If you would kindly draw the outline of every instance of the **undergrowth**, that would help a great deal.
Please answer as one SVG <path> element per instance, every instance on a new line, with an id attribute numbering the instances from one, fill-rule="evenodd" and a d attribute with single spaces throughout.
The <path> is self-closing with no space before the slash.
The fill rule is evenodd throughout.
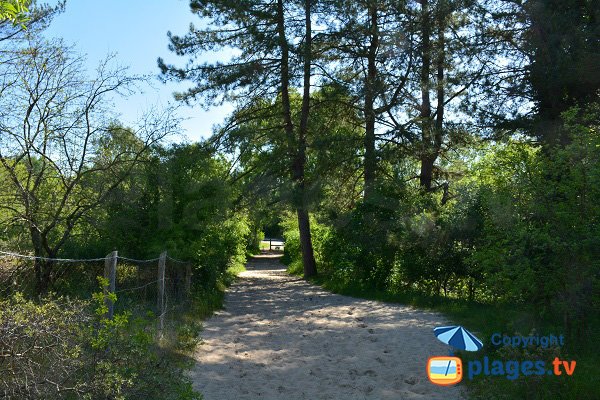
<path id="1" fill-rule="evenodd" d="M 467 386 L 470 399 L 533 399 L 537 400 L 552 399 L 576 400 L 581 399 L 600 399 L 596 378 L 600 375 L 600 366 L 597 362 L 597 351 L 596 343 L 599 337 L 600 326 L 598 322 L 587 328 L 588 335 L 579 337 L 567 337 L 563 347 L 550 347 L 546 349 L 533 346 L 522 349 L 492 345 L 491 338 L 493 333 L 510 335 L 561 335 L 561 327 L 550 319 L 542 320 L 534 310 L 523 305 L 507 304 L 487 304 L 440 296 L 428 296 L 418 292 L 377 290 L 356 284 L 337 281 L 331 277 L 321 274 L 310 281 L 331 292 L 353 297 L 392 303 L 399 303 L 442 313 L 454 324 L 461 325 L 473 332 L 485 343 L 483 349 L 477 352 L 458 352 L 465 369 L 470 361 L 481 360 L 486 356 L 490 360 L 545 360 L 547 367 L 555 357 L 565 360 L 573 360 L 577 361 L 575 373 L 571 376 L 522 376 L 512 381 L 502 376 L 474 376 L 472 380 L 467 378 L 466 371 L 461 384 Z M 288 273 L 302 276 L 302 263 L 294 259 L 288 266 Z M 432 332 L 431 341 L 436 340 Z"/>

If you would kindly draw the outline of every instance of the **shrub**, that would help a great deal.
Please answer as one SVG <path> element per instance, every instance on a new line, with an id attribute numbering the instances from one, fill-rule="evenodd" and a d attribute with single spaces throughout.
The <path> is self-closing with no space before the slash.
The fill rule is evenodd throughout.
<path id="1" fill-rule="evenodd" d="M 20 293 L 0 302 L 0 392 L 5 398 L 24 399 L 116 399 L 200 399 L 199 395 L 193 391 L 190 381 L 182 375 L 181 369 L 173 358 L 155 344 L 153 320 L 139 317 L 134 318 L 128 313 L 117 314 L 110 320 L 105 317 L 107 309 L 105 303 L 106 296 L 101 292 L 95 294 L 93 301 L 70 300 L 63 298 L 47 298 L 38 303 L 24 299 Z"/>

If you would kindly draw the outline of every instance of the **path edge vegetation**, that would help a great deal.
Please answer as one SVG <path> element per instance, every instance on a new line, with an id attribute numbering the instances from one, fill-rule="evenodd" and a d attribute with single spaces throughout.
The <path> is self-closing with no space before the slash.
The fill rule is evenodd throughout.
<path id="1" fill-rule="evenodd" d="M 86 76 L 84 57 L 60 40 L 46 40 L 42 34 L 55 15 L 65 10 L 63 0 L 52 6 L 24 1 L 2 1 L 0 27 L 2 93 L 0 104 L 2 115 L 0 162 L 1 215 L 0 250 L 26 256 L 13 257 L 4 253 L 0 259 L 0 396 L 8 398 L 99 399 L 201 399 L 184 371 L 193 365 L 191 354 L 198 344 L 201 321 L 223 306 L 224 292 L 243 268 L 248 230 L 247 211 L 233 206 L 238 193 L 227 182 L 228 163 L 204 144 L 165 144 L 162 139 L 180 132 L 171 108 L 151 109 L 130 127 L 123 125 L 106 94 L 144 78 L 129 75 L 109 57 L 101 63 L 96 76 Z M 97 277 L 98 266 L 84 262 L 117 249 L 137 259 L 149 259 L 165 248 L 175 258 L 192 262 L 192 298 L 182 312 L 174 313 L 162 332 L 158 332 L 153 302 L 123 303 L 124 295 L 107 292 L 107 281 Z M 110 320 L 106 316 L 108 299 L 119 309 Z M 148 127 L 155 131 L 154 140 L 143 140 Z M 63 259 L 78 259 L 81 263 L 60 264 Z M 24 144 L 21 152 L 13 143 Z M 24 124 L 32 129 L 19 129 Z"/>
<path id="2" fill-rule="evenodd" d="M 600 371 L 594 351 L 596 344 L 595 338 L 587 338 L 579 347 L 538 349 L 533 346 L 523 350 L 491 345 L 490 336 L 495 333 L 511 335 L 559 335 L 563 326 L 550 318 L 539 320 L 535 307 L 503 303 L 493 304 L 454 298 L 448 298 L 441 295 L 431 296 L 418 291 L 392 291 L 374 288 L 347 281 L 341 281 L 331 274 L 321 272 L 307 280 L 332 293 L 356 298 L 409 306 L 438 313 L 442 315 L 453 324 L 465 326 L 484 342 L 484 348 L 476 353 L 456 351 L 455 355 L 461 358 L 464 365 L 472 360 L 482 360 L 485 356 L 492 360 L 545 360 L 548 366 L 557 355 L 564 360 L 576 360 L 578 369 L 577 381 L 562 377 L 527 378 L 531 381 L 512 381 L 502 377 L 476 377 L 473 381 L 464 377 L 461 384 L 467 388 L 467 398 L 476 400 L 493 399 L 537 398 L 578 400 L 583 398 L 596 399 L 593 394 L 596 389 L 597 377 Z M 287 273 L 299 277 L 303 277 L 299 256 L 290 253 L 289 248 L 293 249 L 295 244 L 286 242 L 286 250 L 281 261 L 287 268 Z M 425 367 L 427 359 L 423 357 L 422 379 L 427 379 Z M 432 342 L 437 340 L 432 331 L 430 338 Z M 287 231 L 287 238 L 295 235 Z"/>

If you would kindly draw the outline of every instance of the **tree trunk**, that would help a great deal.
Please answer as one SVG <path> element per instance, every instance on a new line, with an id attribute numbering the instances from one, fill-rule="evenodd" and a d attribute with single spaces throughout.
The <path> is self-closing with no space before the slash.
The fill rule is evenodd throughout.
<path id="1" fill-rule="evenodd" d="M 41 260 L 40 258 L 44 256 L 43 241 L 40 232 L 33 223 L 29 228 L 31 240 L 33 246 L 35 259 L 34 262 L 35 284 L 35 289 L 38 295 L 42 295 L 46 294 L 50 286 L 51 274 L 53 263 L 48 261 Z"/>
<path id="2" fill-rule="evenodd" d="M 52 282 L 52 272 L 54 265 L 53 261 L 35 259 L 34 263 L 35 279 L 36 279 L 35 286 L 36 293 L 39 295 L 43 295 L 47 294 L 49 289 Z"/>
<path id="3" fill-rule="evenodd" d="M 433 174 L 434 167 L 435 161 L 437 157 L 433 157 L 429 151 L 431 149 L 427 149 L 421 156 L 420 163 L 421 163 L 420 172 L 420 184 L 421 188 L 428 192 L 432 190 Z"/>
<path id="4" fill-rule="evenodd" d="M 306 148 L 307 146 L 306 139 L 308 131 L 308 120 L 310 109 L 310 86 L 312 55 L 312 37 L 311 14 L 311 0 L 305 0 L 305 41 L 303 75 L 303 94 L 301 115 L 298 142 L 298 151 L 295 169 L 295 174 L 294 179 L 298 193 L 297 199 L 298 201 L 297 211 L 301 246 L 304 270 L 304 277 L 308 278 L 317 274 L 316 264 L 312 244 L 309 214 L 307 208 L 305 192 L 305 178 Z"/>
<path id="5" fill-rule="evenodd" d="M 294 192 L 293 199 L 298 219 L 301 248 L 305 279 L 315 275 L 317 271 L 312 244 L 309 215 L 306 204 L 305 187 L 306 139 L 308 128 L 308 120 L 310 109 L 310 84 L 312 56 L 311 51 L 312 42 L 310 0 L 305 0 L 305 12 L 306 34 L 304 49 L 304 86 L 300 124 L 297 138 L 295 138 L 294 127 L 292 122 L 289 92 L 289 48 L 285 34 L 283 0 L 278 0 L 278 25 L 279 45 L 281 49 L 281 90 L 284 127 L 290 143 L 297 143 L 291 167 L 291 173 L 294 184 Z"/>
<path id="6" fill-rule="evenodd" d="M 445 33 L 445 12 L 439 3 L 436 15 L 436 25 L 438 37 L 435 62 L 436 70 L 436 92 L 437 102 L 434 122 L 431 110 L 430 88 L 431 84 L 431 55 L 432 51 L 431 40 L 431 11 L 428 5 L 428 0 L 421 0 L 423 16 L 422 25 L 423 38 L 422 47 L 422 58 L 421 81 L 422 103 L 421 111 L 422 143 L 420 182 L 421 187 L 428 192 L 434 190 L 432 186 L 435 163 L 440 154 L 443 142 L 443 126 L 445 107 Z"/>
<path id="7" fill-rule="evenodd" d="M 365 96 L 364 115 L 365 119 L 364 158 L 364 192 L 363 197 L 365 203 L 371 203 L 375 184 L 377 163 L 375 133 L 375 128 L 376 118 L 374 109 L 374 105 L 376 94 L 376 81 L 377 77 L 376 60 L 377 51 L 379 46 L 378 17 L 378 11 L 375 1 L 369 4 L 368 11 L 370 19 L 370 44 L 368 49 L 367 70 L 367 75 L 365 81 Z"/>
<path id="8" fill-rule="evenodd" d="M 317 274 L 316 261 L 315 263 L 310 227 L 309 214 L 306 209 L 297 209 L 297 213 L 299 228 L 300 240 L 304 271 L 304 278 L 309 278 Z"/>
<path id="9" fill-rule="evenodd" d="M 422 146 L 420 160 L 421 164 L 420 175 L 420 185 L 426 191 L 430 191 L 432 187 L 434 158 L 431 151 L 432 143 L 431 103 L 429 90 L 430 90 L 431 50 L 431 20 L 428 0 L 420 0 L 421 6 L 421 26 L 422 32 L 421 55 L 422 62 L 420 78 L 421 94 L 421 107 L 420 112 L 422 139 Z"/>
<path id="10" fill-rule="evenodd" d="M 437 73 L 436 79 L 437 91 L 437 98 L 436 117 L 434 135 L 434 152 L 436 160 L 440 152 L 443 140 L 443 125 L 445 110 L 445 64 L 445 17 L 444 10 L 440 9 L 437 13 L 438 44 L 436 61 Z"/>

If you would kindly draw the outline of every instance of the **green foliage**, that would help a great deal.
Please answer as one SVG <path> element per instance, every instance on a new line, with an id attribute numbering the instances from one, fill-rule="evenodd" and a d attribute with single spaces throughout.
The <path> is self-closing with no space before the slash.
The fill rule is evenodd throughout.
<path id="1" fill-rule="evenodd" d="M 410 187 L 394 189 L 391 183 L 382 182 L 378 191 L 381 198 L 378 204 L 362 204 L 333 218 L 323 215 L 314 221 L 313 237 L 318 261 L 324 274 L 338 282 L 393 292 L 410 291 L 489 302 L 496 301 L 534 305 L 539 319 L 556 318 L 571 335 L 579 332 L 595 319 L 593 311 L 600 298 L 598 281 L 600 237 L 599 224 L 600 208 L 595 200 L 600 194 L 600 138 L 598 132 L 598 106 L 585 110 L 573 109 L 564 115 L 564 123 L 572 138 L 569 146 L 544 148 L 516 139 L 486 147 L 470 161 L 471 169 L 455 184 L 452 199 L 442 204 L 438 193 L 426 193 Z M 286 252 L 285 261 L 292 264 L 299 259 L 299 242 L 294 218 L 285 219 Z"/>
<path id="2" fill-rule="evenodd" d="M 64 253 L 74 257 L 85 257 L 90 254 L 105 254 L 116 248 L 123 255 L 134 255 L 138 258 L 153 258 L 166 249 L 171 257 L 193 261 L 196 269 L 193 274 L 194 282 L 205 287 L 211 287 L 224 278 L 227 268 L 244 265 L 251 224 L 245 209 L 235 209 L 234 204 L 238 195 L 237 187 L 228 183 L 229 163 L 221 157 L 212 153 L 200 144 L 187 145 L 177 145 L 167 149 L 156 147 L 143 164 L 139 165 L 122 185 L 114 190 L 95 214 L 89 225 L 81 227 L 76 239 L 68 243 Z M 128 143 L 132 138 L 121 129 L 115 129 L 111 146 L 121 146 L 123 141 Z"/>
<path id="3" fill-rule="evenodd" d="M 193 399 L 199 397 L 183 374 L 185 354 L 198 343 L 199 319 L 207 316 L 222 305 L 224 285 L 232 281 L 233 272 L 243 269 L 249 233 L 249 219 L 243 209 L 236 209 L 237 187 L 228 183 L 229 162 L 198 145 L 181 145 L 167 149 L 156 148 L 131 170 L 130 174 L 118 187 L 107 193 L 103 202 L 90 213 L 84 223 L 77 225 L 64 245 L 61 256 L 83 258 L 105 254 L 116 248 L 121 254 L 138 258 L 153 258 L 166 249 L 171 257 L 194 260 L 191 306 L 166 325 L 164 336 L 160 339 L 155 327 L 157 318 L 134 311 L 117 312 L 112 320 L 106 319 L 106 300 L 116 301 L 116 309 L 131 310 L 131 301 L 126 292 L 118 301 L 114 294 L 100 292 L 93 294 L 93 302 L 43 299 L 40 304 L 49 311 L 37 312 L 33 302 L 23 300 L 27 307 L 16 301 L 2 305 L 2 310 L 9 309 L 19 314 L 18 318 L 30 317 L 22 322 L 23 329 L 30 327 L 32 337 L 24 336 L 27 341 L 51 340 L 54 333 L 63 340 L 53 348 L 55 353 L 31 352 L 33 367 L 21 375 L 24 379 L 35 380 L 48 378 L 48 382 L 62 382 L 63 386 L 54 387 L 48 384 L 39 390 L 40 398 Z M 53 289 L 76 298 L 89 298 L 94 283 L 88 266 L 72 265 L 54 282 Z M 98 159 L 124 153 L 140 145 L 131 131 L 114 125 L 98 144 Z M 120 263 L 117 280 L 135 279 L 136 269 L 126 263 Z M 100 176 L 85 185 L 85 191 L 93 191 L 107 182 Z M 4 230 L 2 240 L 6 243 L 19 243 L 19 236 L 8 230 Z M 10 365 L 11 373 L 28 367 L 29 363 L 16 360 Z M 5 384 L 12 390 L 21 390 L 22 382 L 12 381 Z M 71 319 L 67 313 L 71 304 L 81 304 Z M 64 325 L 55 323 L 60 317 L 61 308 L 65 310 Z M 14 346 L 20 346 L 18 338 L 12 338 Z M 42 196 L 51 196 L 53 191 L 47 190 Z M 107 282 L 101 278 L 101 285 L 106 286 Z"/>
<path id="4" fill-rule="evenodd" d="M 452 186 L 452 196 L 442 202 L 443 193 L 426 193 L 408 185 L 394 185 L 392 180 L 379 182 L 379 201 L 369 205 L 359 204 L 349 211 L 317 214 L 313 236 L 322 274 L 317 280 L 329 288 L 342 293 L 390 301 L 399 301 L 438 309 L 488 336 L 493 332 L 522 333 L 535 329 L 565 335 L 566 347 L 559 349 L 563 358 L 577 359 L 585 370 L 568 380 L 523 378 L 509 383 L 478 379 L 471 384 L 475 398 L 500 398 L 497 393 L 504 393 L 506 398 L 549 398 L 558 392 L 565 398 L 580 398 L 597 391 L 593 383 L 598 370 L 591 361 L 598 352 L 595 344 L 600 340 L 600 320 L 596 311 L 600 303 L 600 204 L 600 106 L 590 105 L 586 109 L 574 108 L 563 114 L 563 124 L 569 135 L 569 144 L 564 146 L 541 146 L 519 138 L 486 145 L 461 161 L 469 167 Z M 290 216 L 284 220 L 286 243 L 286 260 L 292 272 L 299 272 L 299 242 L 295 220 Z M 533 348 L 522 354 L 506 354 L 491 348 L 488 355 L 497 358 L 545 358 L 549 354 L 537 354 Z"/>
<path id="5" fill-rule="evenodd" d="M 537 149 L 515 143 L 509 143 L 482 162 L 479 173 L 481 193 L 484 207 L 482 211 L 484 227 L 472 260 L 481 266 L 485 274 L 486 282 L 497 298 L 509 301 L 535 304 L 541 317 L 560 315 L 568 331 L 585 329 L 600 298 L 598 284 L 600 232 L 598 228 L 600 209 L 596 200 L 600 194 L 600 137 L 598 133 L 598 107 L 594 106 L 584 111 L 575 108 L 564 114 L 565 126 L 572 140 L 568 146 Z"/>
<path id="6" fill-rule="evenodd" d="M 2 0 L 0 3 L 0 22 L 7 20 L 11 22 L 16 25 L 19 24 L 23 24 L 29 20 L 27 16 L 30 0 Z"/>
<path id="7" fill-rule="evenodd" d="M 196 256 L 201 267 L 199 280 L 205 287 L 211 287 L 224 279 L 228 269 L 231 268 L 238 269 L 244 265 L 246 257 L 246 238 L 250 232 L 245 218 L 233 218 L 225 221 L 218 225 L 208 227 L 203 236 L 193 244 L 193 249 L 196 250 Z"/>
<path id="8" fill-rule="evenodd" d="M 434 295 L 441 293 L 467 297 L 468 291 L 462 290 L 469 272 L 465 259 L 469 245 L 467 237 L 473 229 L 471 217 L 454 203 L 445 207 L 436 206 L 436 197 L 416 191 L 404 190 L 401 195 L 402 202 L 392 188 L 379 187 L 380 204 L 369 205 L 361 204 L 349 212 L 341 213 L 332 221 L 322 216 L 322 222 L 311 221 L 315 253 L 323 274 L 340 283 L 381 290 L 398 291 L 417 290 Z M 284 223 L 286 242 L 285 262 L 292 263 L 299 258 L 299 246 L 296 223 L 293 218 L 287 218 Z M 388 190 L 388 196 L 383 196 Z"/>
<path id="9" fill-rule="evenodd" d="M 284 255 L 281 261 L 289 266 L 292 273 L 299 274 L 303 274 L 303 268 L 300 247 L 300 238 L 298 228 L 298 221 L 295 213 L 287 212 L 281 222 L 285 242 Z M 315 259 L 318 265 L 323 265 L 326 254 L 325 242 L 329 234 L 330 229 L 327 225 L 319 223 L 315 216 L 311 214 L 310 219 L 312 240 Z"/>
<path id="10" fill-rule="evenodd" d="M 38 303 L 25 299 L 19 294 L 0 302 L 0 329 L 1 333 L 0 350 L 4 361 L 0 365 L 2 393 L 9 398 L 54 399 L 168 399 L 200 399 L 199 395 L 193 391 L 190 381 L 183 376 L 181 368 L 173 357 L 156 345 L 154 341 L 154 322 L 143 318 L 134 318 L 128 313 L 116 314 L 113 319 L 106 319 L 106 300 L 116 300 L 114 294 L 94 293 L 93 302 L 77 301 L 60 298 L 47 298 Z"/>
<path id="11" fill-rule="evenodd" d="M 190 381 L 184 377 L 181 370 L 167 354 L 154 343 L 154 321 L 140 317 L 133 318 L 129 312 L 117 314 L 111 319 L 106 319 L 105 306 L 107 299 L 114 300 L 114 294 L 100 292 L 93 295 L 96 304 L 95 317 L 96 323 L 89 327 L 86 335 L 94 362 L 91 372 L 93 385 L 98 388 L 99 395 L 117 399 L 159 399 L 200 399 L 199 395 L 193 391 Z M 88 398 L 94 398 L 95 394 L 90 394 Z"/>

